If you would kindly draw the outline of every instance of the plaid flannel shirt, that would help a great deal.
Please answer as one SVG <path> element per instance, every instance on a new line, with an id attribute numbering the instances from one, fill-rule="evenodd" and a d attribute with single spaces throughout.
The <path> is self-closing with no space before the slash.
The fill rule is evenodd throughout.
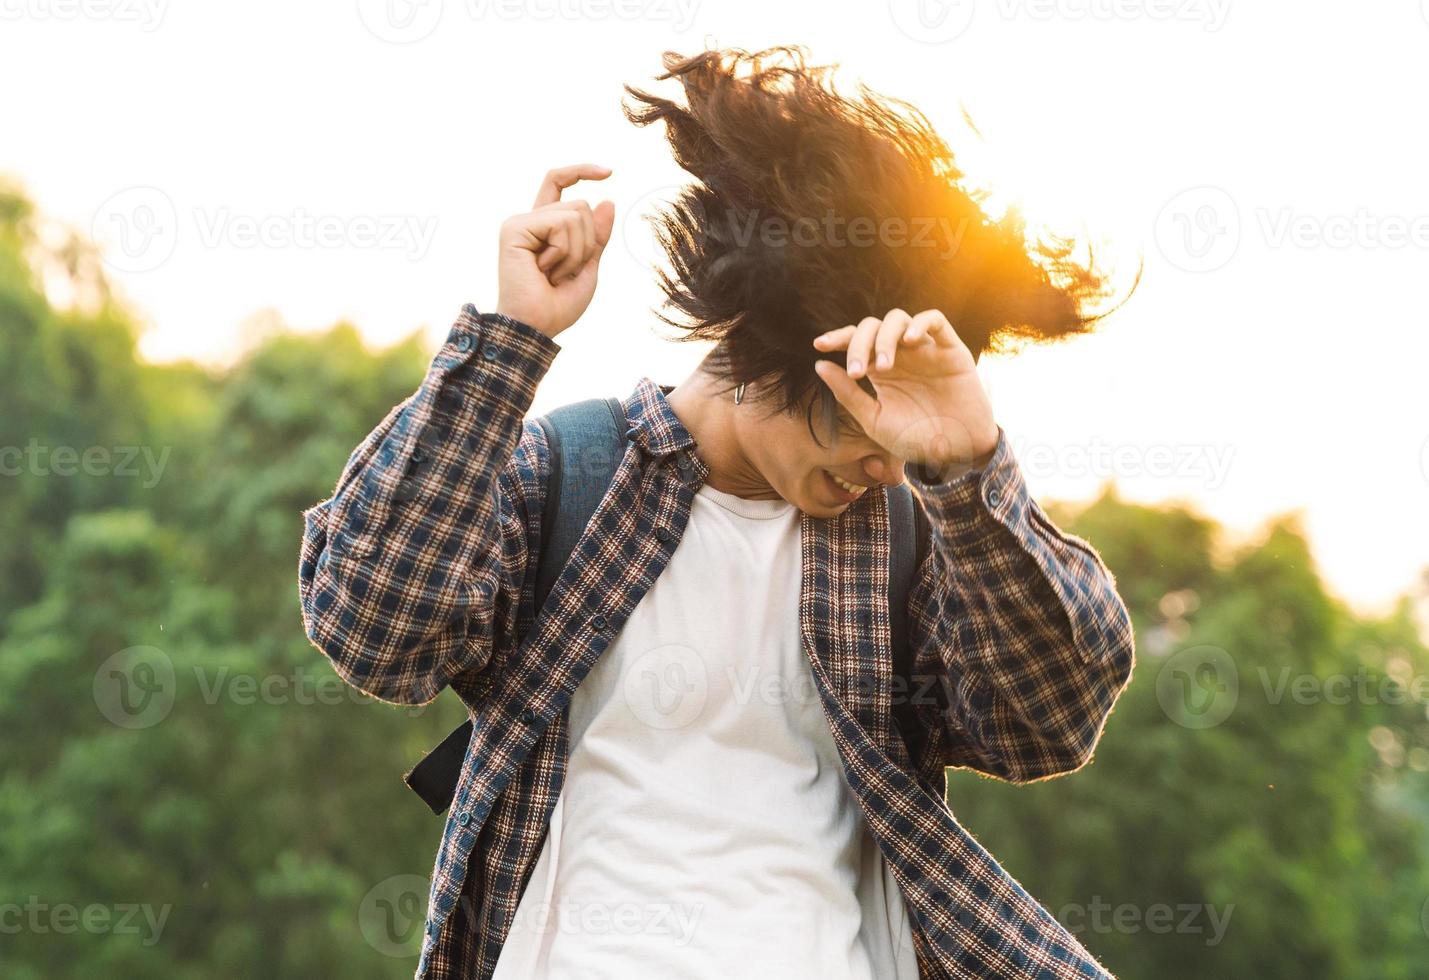
<path id="1" fill-rule="evenodd" d="M 307 511 L 300 560 L 300 595 L 307 635 L 346 680 L 371 696 L 399 704 L 425 704 L 450 685 L 469 707 L 474 729 L 435 864 L 417 976 L 490 978 L 545 836 L 567 765 L 569 699 L 676 550 L 706 468 L 659 386 L 644 380 L 624 403 L 630 431 L 617 476 L 541 610 L 532 601 L 549 452 L 539 426 L 523 417 L 559 345 L 526 324 L 465 306 L 422 383 L 353 451 L 332 497 Z M 890 539 L 885 492 L 872 490 L 833 519 L 801 518 L 802 580 L 799 614 L 805 653 L 850 786 L 901 889 L 923 977 L 1109 977 L 1109 973 L 955 819 L 944 801 L 944 767 L 967 767 L 1016 783 L 1074 770 L 1087 762 L 1133 666 L 1133 630 L 1111 576 L 1089 544 L 1057 530 L 1031 496 L 1002 435 L 986 467 L 943 482 L 923 482 L 909 466 L 916 498 L 928 517 L 932 536 L 909 593 L 909 633 L 917 675 L 937 682 L 902 693 L 893 691 L 888 601 Z M 913 696 L 923 733 L 921 757 L 911 760 L 890 714 L 894 696 Z"/>

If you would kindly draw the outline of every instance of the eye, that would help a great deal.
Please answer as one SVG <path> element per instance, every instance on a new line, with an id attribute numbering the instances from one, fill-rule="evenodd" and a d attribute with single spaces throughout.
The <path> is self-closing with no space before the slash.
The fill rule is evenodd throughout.
<path id="1" fill-rule="evenodd" d="M 837 429 L 840 435 L 845 435 L 855 437 L 862 436 L 864 433 L 862 427 L 852 416 L 845 412 L 841 411 L 837 415 L 836 421 Z"/>

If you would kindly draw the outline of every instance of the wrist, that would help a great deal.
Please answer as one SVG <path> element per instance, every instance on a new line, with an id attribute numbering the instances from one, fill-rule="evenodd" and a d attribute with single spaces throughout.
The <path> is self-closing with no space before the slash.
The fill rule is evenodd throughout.
<path id="1" fill-rule="evenodd" d="M 506 304 L 499 301 L 492 312 L 527 326 L 550 339 L 554 339 L 561 331 L 542 318 L 516 304 Z"/>
<path id="2" fill-rule="evenodd" d="M 990 463 L 997 450 L 1001 436 L 1001 428 L 992 422 L 989 429 L 978 437 L 970 439 L 966 445 L 949 446 L 947 439 L 939 439 L 935 449 L 945 449 L 941 452 L 931 452 L 923 462 L 927 465 L 938 467 L 980 469 Z"/>

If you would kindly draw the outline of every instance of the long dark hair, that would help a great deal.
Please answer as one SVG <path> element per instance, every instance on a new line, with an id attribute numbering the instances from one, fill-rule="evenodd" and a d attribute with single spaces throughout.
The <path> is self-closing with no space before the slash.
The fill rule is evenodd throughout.
<path id="1" fill-rule="evenodd" d="M 625 115 L 638 126 L 663 121 L 675 160 L 696 179 L 655 222 L 672 269 L 659 272 L 667 303 L 660 316 L 684 339 L 718 342 L 707 363 L 731 387 L 751 381 L 780 409 L 808 403 L 810 391 L 828 393 L 814 372 L 814 336 L 896 307 L 912 312 L 941 309 L 975 355 L 1015 339 L 1044 341 L 1085 332 L 1099 316 L 1087 312 L 1088 303 L 1109 293 L 1105 277 L 1074 257 L 1074 240 L 1057 238 L 1029 241 L 1016 213 L 994 222 L 981 207 L 987 195 L 964 187 L 950 148 L 915 107 L 859 86 L 857 98 L 836 93 L 830 77 L 835 66 L 808 66 L 803 48 L 780 47 L 764 51 L 712 50 L 688 57 L 666 52 L 661 80 L 677 79 L 683 89 L 685 105 L 629 86 Z"/>

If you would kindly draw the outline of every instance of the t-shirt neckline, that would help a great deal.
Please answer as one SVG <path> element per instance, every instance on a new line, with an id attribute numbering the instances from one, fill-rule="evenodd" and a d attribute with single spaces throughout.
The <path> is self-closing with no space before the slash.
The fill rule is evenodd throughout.
<path id="1" fill-rule="evenodd" d="M 717 489 L 706 483 L 701 486 L 696 493 L 711 502 L 739 516 L 752 519 L 765 520 L 781 517 L 790 513 L 795 508 L 791 502 L 781 499 L 752 499 L 740 497 Z"/>

